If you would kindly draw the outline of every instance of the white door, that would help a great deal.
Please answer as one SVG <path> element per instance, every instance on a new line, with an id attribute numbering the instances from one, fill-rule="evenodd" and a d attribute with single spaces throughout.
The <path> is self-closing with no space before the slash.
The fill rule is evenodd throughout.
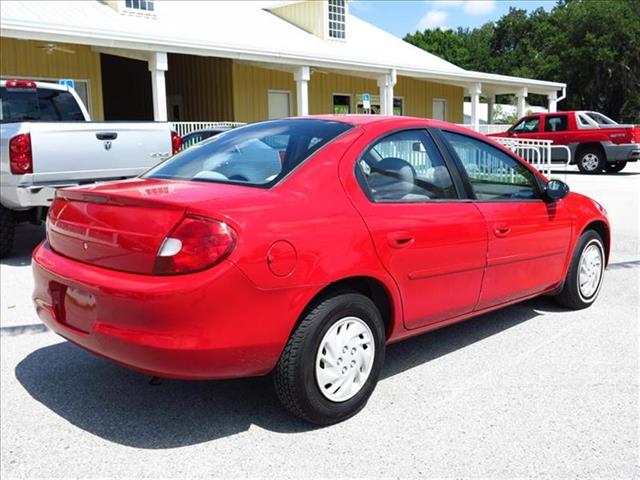
<path id="1" fill-rule="evenodd" d="M 436 120 L 446 121 L 446 100 L 442 99 L 433 99 L 432 108 L 432 118 Z"/>
<path id="2" fill-rule="evenodd" d="M 288 117 L 290 116 L 290 93 L 288 92 L 268 91 L 268 113 L 269 119 L 276 119 Z"/>

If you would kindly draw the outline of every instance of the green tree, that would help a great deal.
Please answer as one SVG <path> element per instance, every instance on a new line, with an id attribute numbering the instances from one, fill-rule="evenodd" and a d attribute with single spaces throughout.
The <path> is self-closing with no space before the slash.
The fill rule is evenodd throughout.
<path id="1" fill-rule="evenodd" d="M 439 30 L 427 30 L 406 36 L 405 40 L 466 69 L 568 83 L 567 98 L 561 106 L 565 109 L 590 109 L 602 112 L 617 120 L 640 123 L 640 0 L 560 0 L 550 13 L 541 8 L 530 12 L 514 8 L 494 23 L 488 23 L 477 29 Z M 543 105 L 546 99 L 531 95 L 529 103 Z"/>

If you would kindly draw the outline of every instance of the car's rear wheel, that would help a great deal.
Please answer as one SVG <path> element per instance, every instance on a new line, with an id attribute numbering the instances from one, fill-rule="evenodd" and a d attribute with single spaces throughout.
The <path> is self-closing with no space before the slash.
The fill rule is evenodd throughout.
<path id="1" fill-rule="evenodd" d="M 376 386 L 384 360 L 385 346 L 385 329 L 380 313 L 373 302 L 365 296 L 357 293 L 345 292 L 333 295 L 316 304 L 304 317 L 290 338 L 273 373 L 276 393 L 284 407 L 298 417 L 315 424 L 328 425 L 342 421 L 354 415 L 362 409 Z"/>
<path id="2" fill-rule="evenodd" d="M 0 258 L 5 258 L 11 253 L 14 241 L 15 225 L 15 220 L 13 212 L 0 205 Z"/>
<path id="3" fill-rule="evenodd" d="M 621 161 L 617 162 L 610 162 L 605 165 L 605 171 L 609 173 L 616 173 L 621 171 L 626 167 L 627 163 L 626 161 Z"/>
<path id="4" fill-rule="evenodd" d="M 588 307 L 594 302 L 598 295 L 603 281 L 605 264 L 605 253 L 603 241 L 599 234 L 592 230 L 587 230 L 580 238 L 576 247 L 568 273 L 562 290 L 556 298 L 561 305 L 573 309 L 582 309 Z"/>
<path id="5" fill-rule="evenodd" d="M 594 174 L 602 172 L 605 166 L 606 161 L 605 160 L 604 154 L 600 149 L 593 147 L 586 147 L 579 150 L 577 157 L 577 164 L 580 172 L 588 174 Z"/>

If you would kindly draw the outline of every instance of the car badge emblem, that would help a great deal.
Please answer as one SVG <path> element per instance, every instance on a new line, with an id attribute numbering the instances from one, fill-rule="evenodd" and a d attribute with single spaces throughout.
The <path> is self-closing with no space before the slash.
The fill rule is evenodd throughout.
<path id="1" fill-rule="evenodd" d="M 107 151 L 111 149 L 112 145 L 112 142 L 110 141 L 105 141 L 104 143 L 104 147 Z"/>
<path id="2" fill-rule="evenodd" d="M 83 242 L 83 249 L 86 250 L 88 249 L 88 244 L 87 242 Z"/>

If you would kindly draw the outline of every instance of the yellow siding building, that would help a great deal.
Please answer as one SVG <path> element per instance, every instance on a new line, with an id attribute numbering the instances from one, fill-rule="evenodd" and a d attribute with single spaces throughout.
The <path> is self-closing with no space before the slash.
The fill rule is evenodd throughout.
<path id="1" fill-rule="evenodd" d="M 565 84 L 467 71 L 350 15 L 348 0 L 264 2 L 196 2 L 188 5 L 175 1 L 100 0 L 41 2 L 17 0 L 2 3 L 2 22 L 0 26 L 0 77 L 56 81 L 71 78 L 94 120 L 150 120 L 182 122 L 249 122 L 294 115 L 341 113 L 376 113 L 434 118 L 463 124 L 464 97 L 469 96 L 476 113 L 472 121 L 477 126 L 480 96 L 491 98 L 501 94 L 516 94 L 520 107 L 528 93 L 547 94 L 552 111 Z"/>

